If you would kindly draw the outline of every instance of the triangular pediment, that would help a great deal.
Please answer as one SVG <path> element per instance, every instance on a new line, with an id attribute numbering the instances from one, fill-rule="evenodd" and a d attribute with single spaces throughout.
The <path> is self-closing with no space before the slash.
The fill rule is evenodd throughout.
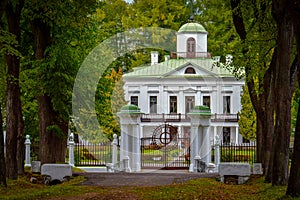
<path id="1" fill-rule="evenodd" d="M 218 75 L 208 69 L 212 69 L 212 64 L 211 66 L 207 65 L 212 63 L 203 63 L 206 65 L 202 67 L 192 62 L 187 62 L 168 72 L 163 75 L 163 77 L 176 76 L 216 76 Z M 192 71 L 192 73 L 187 72 L 189 71 Z"/>

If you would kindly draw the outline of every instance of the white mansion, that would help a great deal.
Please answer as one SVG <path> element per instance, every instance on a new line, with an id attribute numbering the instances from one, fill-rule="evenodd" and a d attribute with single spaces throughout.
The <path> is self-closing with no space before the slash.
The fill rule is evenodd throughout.
<path id="1" fill-rule="evenodd" d="M 177 52 L 172 52 L 170 56 L 165 56 L 165 62 L 158 63 L 158 52 L 151 52 L 151 64 L 135 68 L 134 71 L 128 73 L 123 76 L 125 83 L 125 99 L 140 108 L 142 113 L 140 127 L 140 137 L 151 137 L 155 128 L 165 123 L 167 123 L 177 128 L 178 135 L 185 138 L 190 137 L 190 120 L 187 114 L 197 105 L 204 105 L 209 107 L 212 114 L 210 127 L 209 128 L 211 145 L 217 135 L 223 143 L 229 143 L 238 144 L 243 142 L 243 137 L 239 134 L 238 119 L 238 113 L 241 108 L 241 93 L 244 80 L 237 80 L 230 72 L 225 69 L 214 64 L 220 61 L 212 58 L 212 54 L 207 51 L 207 32 L 201 24 L 193 22 L 182 25 L 177 34 Z"/>

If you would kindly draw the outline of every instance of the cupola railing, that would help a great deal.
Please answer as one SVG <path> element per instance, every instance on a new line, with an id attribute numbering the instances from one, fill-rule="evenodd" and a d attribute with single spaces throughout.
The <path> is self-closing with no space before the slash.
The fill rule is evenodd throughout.
<path id="1" fill-rule="evenodd" d="M 178 58 L 212 58 L 212 53 L 208 52 L 171 52 L 170 57 L 171 58 L 173 59 Z"/>

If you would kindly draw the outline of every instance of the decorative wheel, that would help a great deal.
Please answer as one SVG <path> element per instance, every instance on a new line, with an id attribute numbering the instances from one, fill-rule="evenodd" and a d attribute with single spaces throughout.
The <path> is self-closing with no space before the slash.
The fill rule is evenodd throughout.
<path id="1" fill-rule="evenodd" d="M 46 185 L 50 185 L 51 181 L 51 176 L 46 175 L 43 177 L 44 181 L 45 186 Z"/>
<path id="2" fill-rule="evenodd" d="M 162 124 L 154 129 L 152 137 L 152 143 L 160 147 L 164 147 L 167 145 L 177 144 L 177 136 L 178 132 L 177 127 L 167 124 Z"/>

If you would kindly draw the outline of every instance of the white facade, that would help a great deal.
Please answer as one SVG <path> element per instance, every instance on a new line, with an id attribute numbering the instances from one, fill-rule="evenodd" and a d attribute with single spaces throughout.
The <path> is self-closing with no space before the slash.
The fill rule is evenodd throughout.
<path id="1" fill-rule="evenodd" d="M 150 137 L 155 128 L 165 122 L 178 128 L 179 137 L 189 137 L 191 122 L 187 115 L 195 105 L 205 105 L 210 107 L 212 115 L 211 122 L 209 129 L 211 144 L 217 135 L 223 143 L 233 143 L 238 144 L 243 142 L 242 136 L 238 132 L 238 118 L 237 114 L 241 108 L 241 93 L 244 80 L 238 80 L 226 70 L 215 65 L 210 53 L 207 52 L 207 33 L 201 25 L 194 23 L 189 23 L 182 26 L 177 35 L 177 52 L 172 54 L 170 59 L 161 63 L 151 62 L 151 65 L 137 68 L 137 69 L 123 76 L 125 83 L 125 99 L 140 108 L 142 113 L 140 131 L 141 137 Z"/>

